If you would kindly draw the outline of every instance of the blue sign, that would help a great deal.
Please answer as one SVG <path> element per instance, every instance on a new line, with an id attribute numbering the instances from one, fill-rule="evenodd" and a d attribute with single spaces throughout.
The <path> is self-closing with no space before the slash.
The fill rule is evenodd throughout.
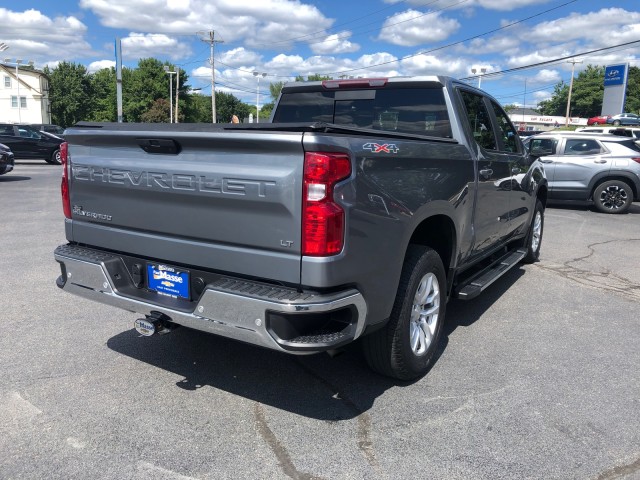
<path id="1" fill-rule="evenodd" d="M 605 67 L 604 86 L 622 85 L 625 83 L 626 75 L 626 64 L 619 65 L 613 65 Z"/>

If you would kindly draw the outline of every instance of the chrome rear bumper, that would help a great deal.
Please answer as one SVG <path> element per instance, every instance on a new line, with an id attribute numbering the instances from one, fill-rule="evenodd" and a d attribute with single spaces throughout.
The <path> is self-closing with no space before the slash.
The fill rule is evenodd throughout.
<path id="1" fill-rule="evenodd" d="M 295 290 L 227 277 L 218 282 L 207 285 L 197 301 L 191 302 L 189 310 L 170 305 L 172 300 L 158 297 L 158 302 L 134 297 L 128 293 L 133 290 L 131 280 L 113 271 L 124 271 L 121 258 L 114 254 L 72 245 L 62 245 L 55 250 L 54 257 L 61 265 L 62 274 L 57 280 L 58 287 L 67 292 L 95 301 L 147 316 L 156 316 L 158 312 L 169 317 L 171 322 L 191 328 L 276 350 L 300 354 L 329 350 L 353 341 L 361 335 L 364 329 L 367 308 L 361 293 L 354 289 L 328 294 L 300 293 Z M 269 324 L 273 315 L 302 318 L 307 314 L 317 316 L 349 308 L 353 319 L 343 330 L 322 335 L 318 334 L 282 339 Z"/>

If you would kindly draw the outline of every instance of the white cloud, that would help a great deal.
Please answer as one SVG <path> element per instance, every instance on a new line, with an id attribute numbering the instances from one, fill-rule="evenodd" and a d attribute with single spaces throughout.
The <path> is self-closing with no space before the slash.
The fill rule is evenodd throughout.
<path id="1" fill-rule="evenodd" d="M 325 39 L 318 42 L 310 42 L 310 46 L 313 52 L 317 54 L 333 55 L 356 52 L 360 49 L 360 45 L 350 42 L 348 38 L 352 36 L 351 32 L 346 31 L 336 34 L 328 35 Z"/>
<path id="2" fill-rule="evenodd" d="M 206 0 L 173 1 L 159 0 L 80 0 L 80 6 L 91 11 L 100 18 L 102 24 L 108 27 L 141 31 L 149 31 L 167 33 L 193 34 L 197 31 L 209 32 L 212 24 L 216 26 L 216 38 L 229 42 L 245 42 L 249 47 L 262 48 L 268 45 L 276 45 L 283 49 L 291 44 L 287 39 L 303 37 L 330 27 L 333 21 L 325 17 L 316 7 L 297 0 L 220 0 L 213 2 Z"/>
<path id="3" fill-rule="evenodd" d="M 123 58 L 134 59 L 162 56 L 167 56 L 173 60 L 179 60 L 191 55 L 191 49 L 188 45 L 166 35 L 160 34 L 152 34 L 130 33 L 128 37 L 122 39 L 122 52 Z"/>
<path id="4" fill-rule="evenodd" d="M 93 73 L 102 69 L 114 67 L 116 66 L 116 62 L 111 60 L 98 60 L 100 61 L 95 61 L 90 63 L 87 69 L 89 73 Z"/>
<path id="5" fill-rule="evenodd" d="M 508 11 L 513 10 L 531 5 L 538 5 L 549 2 L 551 0 L 471 0 L 461 1 L 452 5 L 451 0 L 441 0 L 428 5 L 435 9 L 445 8 L 468 9 L 475 7 L 479 7 L 490 10 L 495 10 Z M 417 6 L 421 6 L 425 4 L 424 0 L 407 0 L 406 3 Z M 393 4 L 402 2 L 404 0 L 384 0 L 384 3 Z"/>
<path id="6" fill-rule="evenodd" d="M 5 8 L 0 8 L 0 20 L 2 41 L 10 46 L 3 56 L 34 60 L 36 65 L 59 61 L 61 59 L 51 59 L 52 56 L 64 52 L 65 58 L 87 57 L 96 54 L 84 38 L 88 28 L 74 16 L 50 18 L 35 9 L 31 9 L 23 11 L 12 11 Z"/>
<path id="7" fill-rule="evenodd" d="M 527 80 L 533 84 L 554 84 L 560 82 L 562 78 L 560 74 L 557 70 L 542 69 L 534 76 Z"/>
<path id="8" fill-rule="evenodd" d="M 438 12 L 428 12 L 426 13 L 414 10 L 407 10 L 387 18 L 384 23 L 378 38 L 395 45 L 408 46 L 414 46 L 426 43 L 444 40 L 454 33 L 460 28 L 460 24 L 457 20 L 444 17 Z"/>
<path id="9" fill-rule="evenodd" d="M 404 72 L 409 75 L 447 75 L 457 77 L 465 77 L 470 75 L 470 63 L 467 59 L 446 57 L 441 55 L 419 55 L 401 61 L 401 64 Z"/>
<path id="10" fill-rule="evenodd" d="M 599 11 L 582 14 L 573 13 L 568 16 L 555 20 L 540 23 L 526 33 L 526 38 L 532 42 L 546 42 L 551 43 L 566 42 L 574 40 L 598 40 L 609 45 L 622 43 L 628 41 L 637 40 L 640 36 L 640 12 L 633 12 L 618 8 L 606 8 Z"/>
<path id="11" fill-rule="evenodd" d="M 231 67 L 238 67 L 242 65 L 256 64 L 260 61 L 262 57 L 254 51 L 246 50 L 243 46 L 224 52 L 218 56 L 219 61 L 224 64 Z"/>

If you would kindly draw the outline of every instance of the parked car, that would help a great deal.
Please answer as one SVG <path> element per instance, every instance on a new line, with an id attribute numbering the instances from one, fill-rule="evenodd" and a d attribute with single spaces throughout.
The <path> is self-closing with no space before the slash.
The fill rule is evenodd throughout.
<path id="1" fill-rule="evenodd" d="M 52 124 L 30 124 L 31 127 L 39 131 L 53 134 L 57 136 L 62 136 L 64 133 L 64 129 L 58 125 Z"/>
<path id="2" fill-rule="evenodd" d="M 10 148 L 6 145 L 0 143 L 0 175 L 5 174 L 13 170 L 14 166 L 14 155 Z"/>
<path id="3" fill-rule="evenodd" d="M 587 125 L 601 125 L 606 124 L 608 119 L 611 118 L 609 115 L 600 115 L 602 116 L 597 116 L 589 118 L 587 121 Z"/>
<path id="4" fill-rule="evenodd" d="M 633 201 L 640 201 L 640 147 L 630 138 L 607 134 L 592 134 L 569 132 L 556 132 L 537 135 L 524 140 L 525 145 L 531 156 L 538 159 L 544 165 L 549 187 L 549 200 L 592 201 L 597 210 L 604 213 L 624 213 L 629 209 Z"/>
<path id="5" fill-rule="evenodd" d="M 60 145 L 65 140 L 50 134 L 44 134 L 27 125 L 4 124 L 0 124 L 0 142 L 6 144 L 13 152 L 16 158 L 42 158 L 47 162 L 53 164 L 60 164 Z"/>
<path id="6" fill-rule="evenodd" d="M 637 140 L 640 140 L 640 128 L 624 127 L 610 127 L 604 126 L 602 127 L 590 127 L 580 128 L 575 130 L 576 133 L 587 133 L 591 134 L 600 133 L 606 133 L 614 135 L 629 137 L 634 138 Z"/>
<path id="7" fill-rule="evenodd" d="M 628 125 L 640 125 L 640 116 L 636 114 L 632 113 L 620 113 L 622 114 L 615 115 L 607 119 L 606 123 L 615 125 L 613 126 Z"/>

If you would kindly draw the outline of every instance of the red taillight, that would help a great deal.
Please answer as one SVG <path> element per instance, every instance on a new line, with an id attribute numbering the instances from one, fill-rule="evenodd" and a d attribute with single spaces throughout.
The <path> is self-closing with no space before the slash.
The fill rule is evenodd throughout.
<path id="1" fill-rule="evenodd" d="M 308 256 L 325 256 L 334 255 L 340 252 L 344 246 L 345 213 L 341 206 L 333 201 L 333 192 L 336 183 L 350 176 L 351 172 L 351 163 L 348 155 L 340 153 L 314 152 L 306 152 L 304 168 L 302 246 L 302 254 Z"/>
<path id="2" fill-rule="evenodd" d="M 636 162 L 636 163 L 640 163 L 640 157 L 633 157 L 630 159 Z"/>
<path id="3" fill-rule="evenodd" d="M 62 198 L 63 210 L 65 217 L 71 219 L 71 210 L 69 190 L 68 161 L 68 146 L 67 142 L 63 142 L 60 146 L 60 155 L 62 168 L 61 194 Z"/>

